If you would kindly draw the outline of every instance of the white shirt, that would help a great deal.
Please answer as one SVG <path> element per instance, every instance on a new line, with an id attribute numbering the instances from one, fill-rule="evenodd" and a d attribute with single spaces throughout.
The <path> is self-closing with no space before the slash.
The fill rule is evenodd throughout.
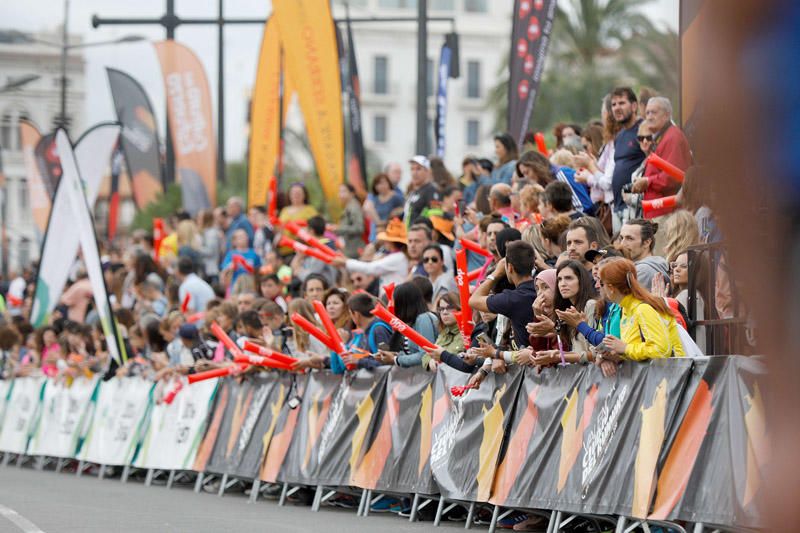
<path id="1" fill-rule="evenodd" d="M 398 285 L 406 281 L 408 274 L 409 264 L 407 256 L 402 252 L 395 252 L 371 262 L 366 262 L 353 259 L 348 259 L 346 263 L 346 267 L 348 271 L 380 276 L 380 283 L 381 287 L 391 283 Z"/>

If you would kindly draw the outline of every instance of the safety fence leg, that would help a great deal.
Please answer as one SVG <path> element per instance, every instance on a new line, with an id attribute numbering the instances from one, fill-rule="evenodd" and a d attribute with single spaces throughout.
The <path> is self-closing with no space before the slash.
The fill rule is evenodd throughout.
<path id="1" fill-rule="evenodd" d="M 318 512 L 321 504 L 322 495 L 324 490 L 322 485 L 317 485 L 313 502 L 311 507 L 312 512 Z"/>
<path id="2" fill-rule="evenodd" d="M 358 510 L 357 512 L 357 516 L 364 516 L 364 509 L 365 505 L 368 500 L 368 489 L 362 489 L 361 497 L 360 497 Z"/>
<path id="3" fill-rule="evenodd" d="M 420 496 L 418 493 L 415 493 L 413 499 L 412 506 L 409 518 L 410 523 L 411 522 L 415 522 L 416 520 L 416 516 L 418 508 Z"/>
<path id="4" fill-rule="evenodd" d="M 475 502 L 471 502 L 469 507 L 466 521 L 465 525 L 465 529 L 470 529 L 472 525 L 472 522 L 474 517 L 474 513 L 476 508 L 476 504 Z"/>
<path id="5" fill-rule="evenodd" d="M 76 471 L 76 475 L 77 477 L 81 477 L 83 473 L 84 467 L 84 461 L 80 460 Z"/>
<path id="6" fill-rule="evenodd" d="M 701 522 L 699 522 L 694 524 L 693 533 L 703 533 L 704 529 L 704 524 Z"/>
<path id="7" fill-rule="evenodd" d="M 199 493 L 203 486 L 204 474 L 203 472 L 199 472 L 195 483 L 194 490 L 195 493 Z"/>
<path id="8" fill-rule="evenodd" d="M 176 472 L 174 469 L 169 471 L 169 476 L 167 482 L 167 486 L 166 484 L 167 489 L 171 489 L 176 477 Z"/>
<path id="9" fill-rule="evenodd" d="M 500 507 L 496 505 L 495 505 L 493 510 L 492 517 L 490 522 L 489 533 L 494 533 L 496 528 L 499 516 L 500 511 Z"/>
<path id="10" fill-rule="evenodd" d="M 7 452 L 3 454 L 3 460 L 2 464 L 4 467 L 8 465 L 10 461 L 10 455 L 12 455 L 8 452 Z"/>
<path id="11" fill-rule="evenodd" d="M 149 469 L 148 468 L 145 482 L 145 486 L 151 486 L 155 474 L 155 470 L 153 469 Z"/>
<path id="12" fill-rule="evenodd" d="M 228 473 L 224 473 L 219 488 L 218 493 L 218 497 L 222 497 L 227 487 L 226 487 L 228 480 Z"/>
<path id="13" fill-rule="evenodd" d="M 45 463 L 45 458 L 44 456 L 40 456 L 36 458 L 35 469 L 39 471 L 43 470 Z"/>
<path id="14" fill-rule="evenodd" d="M 56 467 L 56 473 L 61 473 L 62 470 L 66 461 L 65 459 L 60 458 L 57 460 Z"/>
<path id="15" fill-rule="evenodd" d="M 251 491 L 249 499 L 249 503 L 255 503 L 259 496 L 261 480 L 257 475 L 253 481 L 253 483 L 251 487 Z"/>
<path id="16" fill-rule="evenodd" d="M 17 457 L 16 463 L 16 467 L 21 468 L 23 464 L 25 456 L 23 455 L 25 454 L 19 454 Z"/>
<path id="17" fill-rule="evenodd" d="M 105 469 L 106 469 L 105 465 L 100 464 L 102 465 L 99 466 L 98 479 L 101 480 L 104 478 L 105 474 Z"/>
<path id="18" fill-rule="evenodd" d="M 439 526 L 444 509 L 444 507 L 446 500 L 443 496 L 440 495 L 436 513 L 434 520 L 434 528 Z"/>
<path id="19" fill-rule="evenodd" d="M 279 501 L 279 506 L 284 506 L 286 499 L 288 495 L 289 486 L 287 482 L 283 482 L 283 487 Z"/>
<path id="20" fill-rule="evenodd" d="M 626 519 L 624 516 L 620 516 L 618 519 L 616 528 L 615 533 L 625 533 Z"/>
<path id="21" fill-rule="evenodd" d="M 125 466 L 122 473 L 121 480 L 122 483 L 127 483 L 130 472 L 131 467 L 129 465 L 125 465 Z M 57 471 L 59 471 L 59 469 L 57 466 Z"/>

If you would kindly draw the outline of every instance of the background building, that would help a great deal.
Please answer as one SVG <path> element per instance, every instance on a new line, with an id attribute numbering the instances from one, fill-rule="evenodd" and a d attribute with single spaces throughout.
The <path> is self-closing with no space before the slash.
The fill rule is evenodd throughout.
<path id="1" fill-rule="evenodd" d="M 459 35 L 461 77 L 449 80 L 445 160 L 449 170 L 456 176 L 460 175 L 462 156 L 471 154 L 494 158 L 493 142 L 495 114 L 488 104 L 490 91 L 496 85 L 499 71 L 508 64 L 505 59 L 510 50 L 509 39 L 513 2 L 498 2 L 487 0 L 428 0 L 429 17 L 449 16 L 455 17 L 455 28 Z M 406 162 L 416 151 L 417 24 L 412 22 L 352 24 L 361 84 L 365 147 L 384 164 L 391 161 Z M 436 71 L 438 66 L 440 50 L 446 34 L 454 28 L 449 22 L 431 21 L 428 25 L 428 84 L 429 150 L 434 151 L 433 122 L 435 118 Z M 351 17 L 417 17 L 417 0 L 349 0 Z M 339 19 L 345 15 L 344 0 L 334 2 L 334 16 Z"/>
<path id="2" fill-rule="evenodd" d="M 13 30 L 0 30 L 0 144 L 5 182 L 0 189 L 3 196 L 2 222 L 6 229 L 7 265 L 14 270 L 39 256 L 39 242 L 29 208 L 30 201 L 18 125 L 19 119 L 30 119 L 43 133 L 51 131 L 60 112 L 61 76 L 61 49 L 59 43 L 62 37 L 60 32 L 24 33 Z M 84 59 L 76 53 L 68 55 L 66 67 L 67 77 L 67 119 L 72 134 L 84 131 Z M 71 45 L 80 43 L 80 36 L 70 36 L 68 41 Z"/>

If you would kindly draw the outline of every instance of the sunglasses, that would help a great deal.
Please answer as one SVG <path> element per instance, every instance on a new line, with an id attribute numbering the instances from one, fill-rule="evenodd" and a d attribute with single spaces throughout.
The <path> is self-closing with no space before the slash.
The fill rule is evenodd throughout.
<path id="1" fill-rule="evenodd" d="M 645 135 L 641 136 L 637 136 L 637 138 L 640 143 L 645 141 L 652 142 L 653 140 L 653 135 Z"/>
<path id="2" fill-rule="evenodd" d="M 453 309 L 453 307 L 449 306 L 440 306 L 438 309 L 439 313 L 451 312 Z"/>
<path id="3" fill-rule="evenodd" d="M 437 263 L 439 262 L 439 258 L 434 256 L 430 256 L 432 257 L 427 257 L 423 258 L 423 262 L 426 263 Z"/>

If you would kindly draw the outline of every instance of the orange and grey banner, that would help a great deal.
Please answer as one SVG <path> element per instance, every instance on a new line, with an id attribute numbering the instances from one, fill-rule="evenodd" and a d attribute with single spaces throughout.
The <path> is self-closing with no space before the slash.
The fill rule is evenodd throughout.
<path id="1" fill-rule="evenodd" d="M 52 203 L 52 199 L 45 185 L 36 160 L 35 150 L 41 139 L 42 135 L 32 123 L 21 119 L 19 125 L 23 156 L 29 190 L 29 197 L 32 216 L 37 233 L 41 238 L 45 234 Z"/>
<path id="2" fill-rule="evenodd" d="M 193 214 L 202 209 L 216 205 L 216 143 L 213 127 L 213 117 L 209 85 L 203 66 L 195 54 L 187 47 L 174 41 L 162 41 L 154 44 L 161 66 L 164 80 L 170 131 L 174 149 L 177 177 L 181 185 L 184 209 Z"/>
<path id="3" fill-rule="evenodd" d="M 340 75 L 334 24 L 328 0 L 274 0 L 272 17 L 277 25 L 284 53 L 286 71 L 298 96 L 306 126 L 306 130 L 323 190 L 329 205 L 333 207 L 338 206 L 338 190 L 344 179 L 344 138 Z"/>
<path id="4" fill-rule="evenodd" d="M 271 17 L 265 25 L 254 88 L 251 101 L 247 206 L 267 205 L 268 187 L 271 176 L 276 175 L 275 168 L 279 155 L 281 132 L 281 84 L 282 68 L 280 35 L 276 22 Z"/>
<path id="5" fill-rule="evenodd" d="M 117 118 L 123 127 L 120 142 L 131 183 L 131 188 L 136 206 L 141 209 L 153 201 L 164 191 L 160 147 L 155 116 L 151 103 L 143 87 L 133 78 L 127 74 L 118 70 L 106 68 Z"/>

